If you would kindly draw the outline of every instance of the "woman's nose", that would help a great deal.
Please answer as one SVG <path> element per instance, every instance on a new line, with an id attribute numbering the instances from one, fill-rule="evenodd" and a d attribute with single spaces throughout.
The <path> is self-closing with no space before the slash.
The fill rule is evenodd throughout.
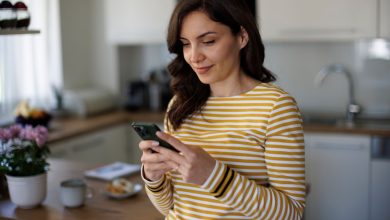
<path id="1" fill-rule="evenodd" d="M 191 48 L 190 61 L 193 63 L 197 63 L 203 60 L 204 58 L 204 56 L 199 49 L 200 48 L 194 47 Z"/>

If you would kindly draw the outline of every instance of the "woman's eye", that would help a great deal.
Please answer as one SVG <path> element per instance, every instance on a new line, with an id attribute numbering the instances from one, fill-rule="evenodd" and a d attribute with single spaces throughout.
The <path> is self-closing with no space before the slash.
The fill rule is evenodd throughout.
<path id="1" fill-rule="evenodd" d="M 211 45 L 215 43 L 215 40 L 211 40 L 209 41 L 204 41 L 203 43 L 207 45 Z"/>
<path id="2" fill-rule="evenodd" d="M 182 43 L 183 47 L 189 47 L 191 45 L 188 43 Z"/>

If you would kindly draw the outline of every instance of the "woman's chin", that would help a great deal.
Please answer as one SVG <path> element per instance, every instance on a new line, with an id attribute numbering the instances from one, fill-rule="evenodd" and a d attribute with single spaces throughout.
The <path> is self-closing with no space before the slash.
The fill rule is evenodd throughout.
<path id="1" fill-rule="evenodd" d="M 201 82 L 201 83 L 206 84 L 212 84 L 213 82 L 213 80 L 207 77 L 199 77 L 199 74 L 198 77 Z"/>

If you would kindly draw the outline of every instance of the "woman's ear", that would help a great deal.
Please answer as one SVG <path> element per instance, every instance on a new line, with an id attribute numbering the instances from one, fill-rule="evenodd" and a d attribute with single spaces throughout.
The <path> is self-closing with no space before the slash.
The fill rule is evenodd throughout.
<path id="1" fill-rule="evenodd" d="M 247 32 L 241 25 L 241 29 L 239 35 L 239 39 L 240 49 L 244 48 L 247 44 L 249 40 L 249 37 Z"/>

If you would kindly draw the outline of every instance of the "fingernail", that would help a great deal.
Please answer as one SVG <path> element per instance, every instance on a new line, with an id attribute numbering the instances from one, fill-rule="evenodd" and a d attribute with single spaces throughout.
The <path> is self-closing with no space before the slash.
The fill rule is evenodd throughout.
<path id="1" fill-rule="evenodd" d="M 158 136 L 160 136 L 164 134 L 160 131 L 157 131 L 156 134 Z"/>
<path id="2" fill-rule="evenodd" d="M 159 146 L 159 142 L 155 141 L 152 141 L 151 145 L 152 143 L 152 146 Z"/>

